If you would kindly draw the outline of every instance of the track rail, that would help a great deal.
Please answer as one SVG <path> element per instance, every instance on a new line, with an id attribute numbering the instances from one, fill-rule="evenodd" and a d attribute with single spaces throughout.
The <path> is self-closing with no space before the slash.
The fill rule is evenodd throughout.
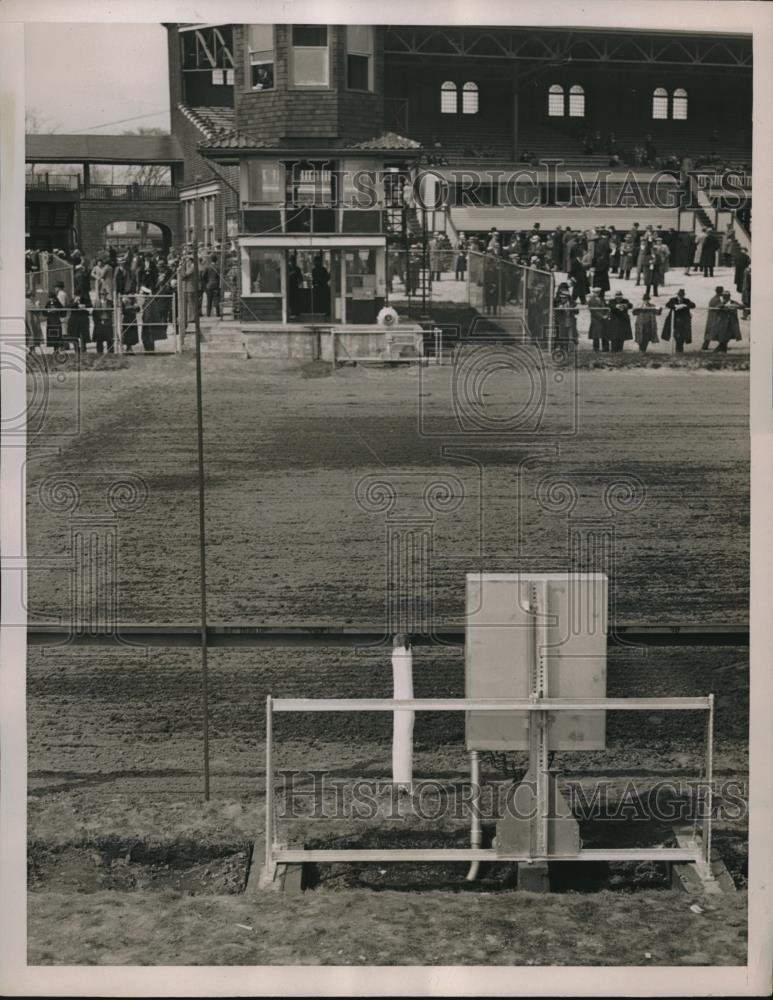
<path id="1" fill-rule="evenodd" d="M 321 624 L 317 623 L 268 625 L 245 623 L 210 624 L 206 628 L 207 646 L 213 648 L 268 647 L 317 647 L 346 648 L 391 645 L 394 634 L 378 624 Z M 57 623 L 27 624 L 27 642 L 32 646 L 174 647 L 200 648 L 202 633 L 201 625 L 196 623 L 125 623 L 109 627 L 73 625 Z M 619 624 L 612 627 L 608 636 L 608 646 L 724 646 L 748 647 L 749 643 L 749 625 L 720 624 L 716 625 L 694 624 L 660 625 Z M 411 643 L 416 646 L 442 645 L 464 646 L 465 625 L 442 625 L 431 632 L 411 633 Z"/>

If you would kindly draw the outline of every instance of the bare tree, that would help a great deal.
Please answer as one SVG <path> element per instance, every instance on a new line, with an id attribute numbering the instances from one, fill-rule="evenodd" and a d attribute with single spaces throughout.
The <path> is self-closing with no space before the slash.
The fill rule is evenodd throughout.
<path id="1" fill-rule="evenodd" d="M 158 164 L 144 164 L 142 165 L 131 165 L 125 168 L 126 182 L 135 183 L 142 185 L 169 183 L 169 167 Z M 160 128 L 151 126 L 140 126 L 123 132 L 124 135 L 160 135 L 169 134 Z"/>
<path id="2" fill-rule="evenodd" d="M 53 122 L 34 107 L 27 107 L 25 110 L 25 134 L 52 134 L 56 132 L 60 126 L 60 123 Z M 36 164 L 27 164 L 27 172 L 34 175 Z"/>

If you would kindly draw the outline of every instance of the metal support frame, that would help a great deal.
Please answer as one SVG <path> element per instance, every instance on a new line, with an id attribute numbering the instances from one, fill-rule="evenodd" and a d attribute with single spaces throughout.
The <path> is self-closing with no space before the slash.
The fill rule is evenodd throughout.
<path id="1" fill-rule="evenodd" d="M 278 846 L 274 823 L 273 752 L 273 713 L 320 712 L 471 711 L 528 711 L 543 716 L 553 711 L 608 710 L 650 711 L 654 709 L 677 711 L 689 710 L 709 712 L 705 768 L 708 782 L 712 778 L 712 759 L 714 698 L 710 695 L 703 697 L 566 699 L 545 697 L 522 699 L 390 699 L 386 698 L 338 699 L 266 698 L 266 845 L 264 881 L 271 880 L 278 864 L 313 862 L 317 863 L 386 861 L 403 862 L 457 861 L 464 862 L 497 861 L 620 861 L 693 862 L 705 866 L 710 850 L 711 824 L 710 805 L 704 817 L 702 843 L 695 840 L 686 847 L 666 848 L 581 849 L 572 853 L 548 853 L 546 840 L 542 856 L 531 851 L 502 853 L 495 848 L 472 847 L 465 849 L 301 849 Z"/>

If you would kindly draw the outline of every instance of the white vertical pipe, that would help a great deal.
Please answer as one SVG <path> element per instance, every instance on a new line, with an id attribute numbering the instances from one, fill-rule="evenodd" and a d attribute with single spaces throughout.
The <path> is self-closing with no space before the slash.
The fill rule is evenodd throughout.
<path id="1" fill-rule="evenodd" d="M 474 849 L 480 848 L 482 844 L 482 830 L 480 806 L 481 790 L 480 784 L 481 780 L 481 773 L 479 751 L 470 751 L 471 787 L 472 785 L 470 846 Z M 479 871 L 479 862 L 475 861 L 471 863 L 466 877 L 466 881 L 476 881 Z"/>
<path id="2" fill-rule="evenodd" d="M 393 732 L 392 777 L 393 783 L 411 788 L 412 781 L 413 731 L 415 712 L 402 710 L 393 712 Z M 393 680 L 393 698 L 398 699 L 413 699 L 412 653 L 409 637 L 402 633 L 394 636 L 392 658 Z"/>

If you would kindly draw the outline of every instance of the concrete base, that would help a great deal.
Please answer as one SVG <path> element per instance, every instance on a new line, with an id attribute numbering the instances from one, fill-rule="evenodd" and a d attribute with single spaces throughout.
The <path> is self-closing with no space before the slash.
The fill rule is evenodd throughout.
<path id="1" fill-rule="evenodd" d="M 295 323 L 245 323 L 233 321 L 217 321 L 201 319 L 202 353 L 238 354 L 246 358 L 258 358 L 309 361 L 318 360 L 341 363 L 362 361 L 387 362 L 423 360 L 423 335 L 421 327 L 414 323 L 404 323 L 389 329 L 376 325 L 318 325 Z M 195 349 L 195 336 L 190 329 L 185 338 L 185 349 Z"/>
<path id="2" fill-rule="evenodd" d="M 710 862 L 674 863 L 671 867 L 671 879 L 672 887 L 694 894 L 723 894 L 736 892 L 735 884 L 716 848 L 712 848 Z M 678 846 L 683 847 L 692 846 L 692 830 L 676 829 L 675 836 Z"/>
<path id="3" fill-rule="evenodd" d="M 245 890 L 245 895 L 254 895 L 265 891 L 298 893 L 302 892 L 303 874 L 303 864 L 278 864 L 269 869 L 264 865 L 252 864 Z"/>
<path id="4" fill-rule="evenodd" d="M 549 865 L 548 861 L 535 861 L 530 863 L 522 862 L 517 863 L 517 888 L 522 891 L 526 891 L 538 893 L 550 893 Z"/>

